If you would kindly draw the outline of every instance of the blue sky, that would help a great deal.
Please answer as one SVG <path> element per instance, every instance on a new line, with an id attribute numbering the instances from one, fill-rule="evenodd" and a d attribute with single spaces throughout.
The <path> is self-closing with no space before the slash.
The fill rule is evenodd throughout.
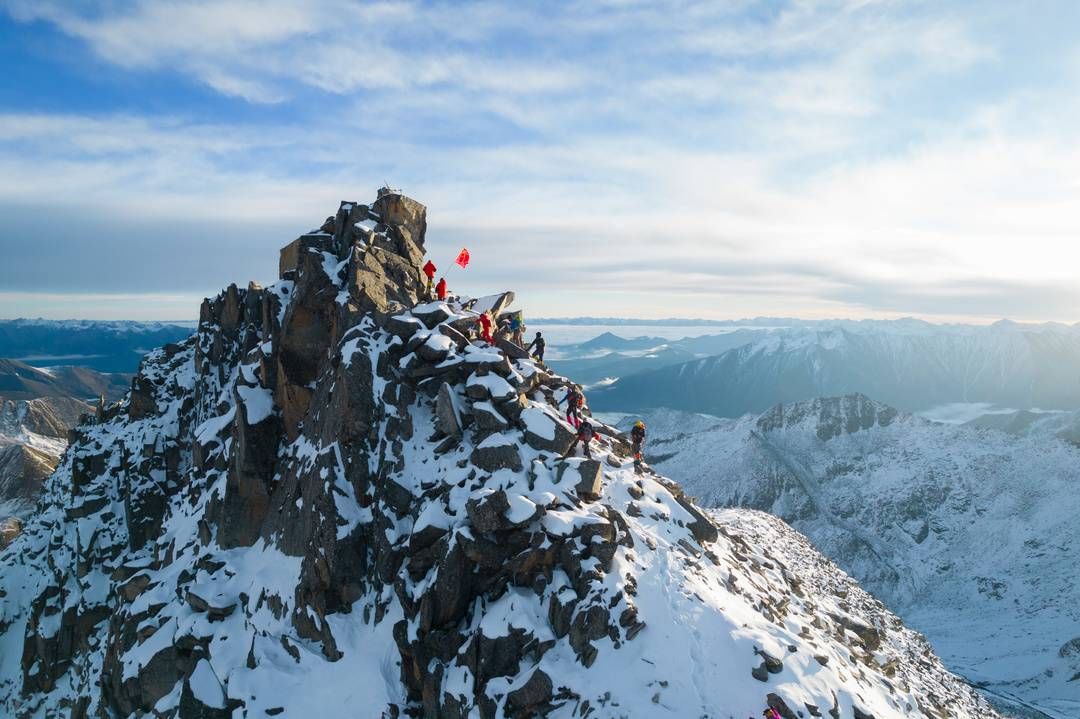
<path id="1" fill-rule="evenodd" d="M 429 205 L 429 249 L 438 264 L 468 245 L 475 263 L 454 282 L 472 294 L 514 287 L 530 314 L 733 318 L 772 315 L 815 317 L 921 317 L 933 320 L 1080 320 L 1080 130 L 1080 4 L 1067 0 L 1026 3 L 845 0 L 690 2 L 448 3 L 248 0 L 106 2 L 0 0 L 0 316 L 191 319 L 201 298 L 231 281 L 273 281 L 278 248 L 334 211 L 340 199 L 367 201 L 386 182 Z"/>

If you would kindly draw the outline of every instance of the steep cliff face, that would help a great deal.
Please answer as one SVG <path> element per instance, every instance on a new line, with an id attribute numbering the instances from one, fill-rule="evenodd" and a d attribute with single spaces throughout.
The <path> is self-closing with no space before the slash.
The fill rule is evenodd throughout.
<path id="1" fill-rule="evenodd" d="M 512 294 L 434 304 L 417 302 L 427 217 L 422 204 L 385 190 L 371 206 L 343 202 L 336 216 L 281 250 L 280 281 L 268 287 L 231 287 L 202 306 L 198 334 L 147 355 L 126 399 L 95 423 L 81 426 L 25 530 L 0 557 L 0 708 L 16 716 L 370 716 L 747 716 L 771 704 L 785 717 L 986 717 L 994 713 L 938 662 L 926 644 L 868 597 L 817 597 L 805 591 L 808 581 L 762 545 L 707 517 L 669 479 L 635 473 L 623 437 L 606 426 L 591 458 L 560 459 L 574 438 L 555 406 L 566 384 L 509 342 L 490 348 L 467 337 L 479 309 L 507 307 Z"/>

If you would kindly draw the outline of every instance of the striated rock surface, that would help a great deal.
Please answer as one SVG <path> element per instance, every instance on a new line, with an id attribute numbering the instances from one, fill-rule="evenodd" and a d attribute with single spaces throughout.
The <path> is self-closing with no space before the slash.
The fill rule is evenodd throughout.
<path id="1" fill-rule="evenodd" d="M 805 568 L 703 514 L 673 481 L 635 473 L 616 430 L 597 423 L 608 444 L 593 448 L 593 461 L 557 457 L 573 436 L 552 403 L 565 379 L 464 336 L 482 310 L 504 311 L 513 295 L 418 305 L 427 219 L 423 205 L 387 189 L 372 204 L 343 203 L 335 216 L 281 251 L 279 281 L 267 287 L 234 285 L 203 304 L 196 336 L 147 355 L 124 402 L 74 430 L 72 445 L 45 486 L 39 510 L 0 557 L 0 710 L 12 716 L 218 716 L 505 717 L 746 716 L 772 704 L 786 717 L 985 717 L 996 715 L 961 682 L 947 673 L 923 641 L 883 610 L 868 615 L 851 603 L 815 596 L 799 573 L 819 571 L 807 546 Z"/>

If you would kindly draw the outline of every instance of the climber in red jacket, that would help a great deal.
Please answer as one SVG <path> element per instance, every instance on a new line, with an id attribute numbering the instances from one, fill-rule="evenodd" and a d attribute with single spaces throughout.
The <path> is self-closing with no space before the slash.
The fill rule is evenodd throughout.
<path id="1" fill-rule="evenodd" d="M 578 427 L 574 442 L 570 446 L 563 456 L 564 459 L 571 457 L 575 452 L 576 448 L 580 443 L 583 447 L 585 456 L 588 460 L 592 458 L 590 446 L 591 441 L 595 439 L 598 444 L 605 444 L 588 420 L 584 420 Z"/>
<path id="2" fill-rule="evenodd" d="M 441 301 L 445 301 L 447 297 L 447 284 L 445 278 L 440 278 L 435 288 L 437 299 Z"/>
<path id="3" fill-rule="evenodd" d="M 432 290 L 434 282 L 434 277 L 436 273 L 437 269 L 433 262 L 429 260 L 423 267 L 423 272 L 426 277 L 425 292 L 426 296 L 429 300 L 432 299 Z"/>
<path id="4" fill-rule="evenodd" d="M 485 312 L 480 314 L 478 321 L 481 329 L 480 334 L 481 338 L 485 340 L 489 345 L 493 345 L 494 343 L 492 336 L 492 318 Z"/>

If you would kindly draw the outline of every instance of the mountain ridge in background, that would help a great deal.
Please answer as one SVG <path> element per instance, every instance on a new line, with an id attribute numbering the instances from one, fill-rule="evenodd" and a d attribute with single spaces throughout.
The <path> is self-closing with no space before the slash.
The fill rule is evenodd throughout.
<path id="1" fill-rule="evenodd" d="M 1080 653 L 1070 648 L 1080 643 L 1080 590 L 1074 582 L 1080 551 L 1075 529 L 1080 508 L 1080 447 L 1073 440 L 1080 413 L 1041 415 L 1009 432 L 973 424 L 954 425 L 931 422 L 858 394 L 779 404 L 760 414 L 728 419 L 662 409 L 645 416 L 651 434 L 646 457 L 661 471 L 676 479 L 705 506 L 755 508 L 782 517 L 913 626 L 927 635 L 952 667 L 1014 709 L 1035 708 L 1052 717 L 1073 717 L 1080 709 Z"/>
<path id="2" fill-rule="evenodd" d="M 589 395 L 593 408 L 606 411 L 632 411 L 661 406 L 728 417 L 761 412 L 778 403 L 860 391 L 909 412 L 952 402 L 984 402 L 1007 407 L 1057 409 L 1080 409 L 1080 332 L 1073 327 L 997 325 L 983 328 L 939 328 L 917 332 L 889 331 L 892 326 L 879 324 L 857 331 L 841 326 L 811 331 L 779 331 L 716 355 L 624 376 Z"/>
<path id="3" fill-rule="evenodd" d="M 85 367 L 106 373 L 134 373 L 143 355 L 154 347 L 182 340 L 191 335 L 193 328 L 191 324 L 156 322 L 80 320 L 15 319 L 11 320 L 0 320 L 0 357 L 9 358 L 39 367 L 70 365 Z"/>

